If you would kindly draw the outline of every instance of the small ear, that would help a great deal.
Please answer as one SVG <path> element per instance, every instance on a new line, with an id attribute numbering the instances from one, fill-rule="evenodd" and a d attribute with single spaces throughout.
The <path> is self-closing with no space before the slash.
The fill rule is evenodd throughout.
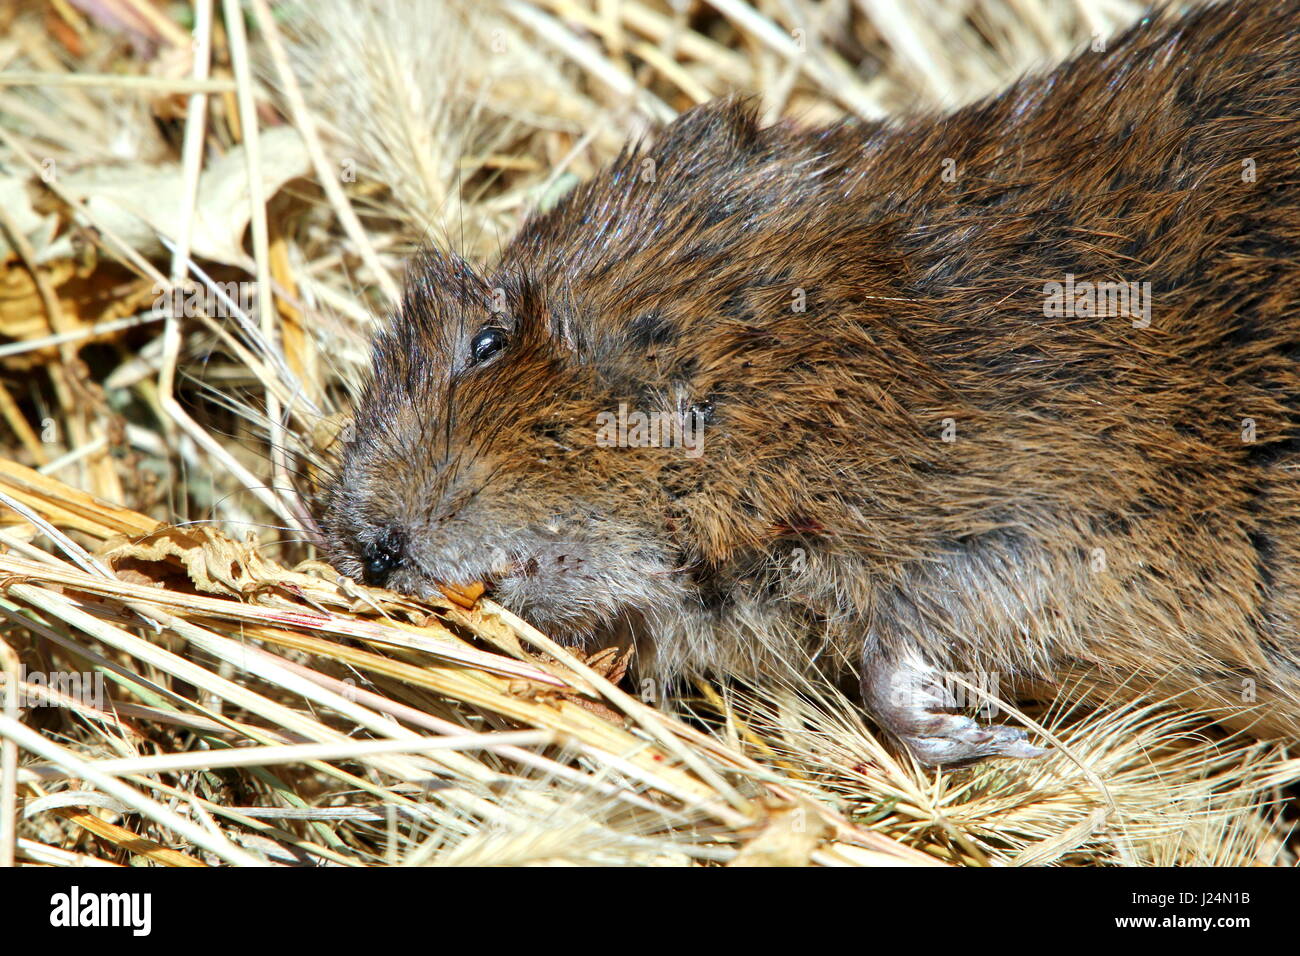
<path id="1" fill-rule="evenodd" d="M 752 95 L 734 94 L 723 99 L 694 107 L 672 121 L 655 138 L 654 153 L 663 157 L 692 157 L 702 153 L 723 154 L 747 153 L 757 147 L 762 139 L 756 98 Z"/>
<path id="2" fill-rule="evenodd" d="M 404 301 L 413 305 L 436 295 L 464 297 L 471 296 L 483 287 L 483 281 L 467 261 L 453 252 L 444 251 L 432 245 L 426 245 L 416 252 L 408 262 L 405 275 L 403 294 Z"/>
<path id="3" fill-rule="evenodd" d="M 406 271 L 400 316 L 393 323 L 394 328 L 409 330 L 412 334 L 428 336 L 434 341 L 452 341 L 465 334 L 469 317 L 491 304 L 491 293 L 485 281 L 467 261 L 454 253 L 442 251 L 432 246 L 425 246 L 411 258 Z"/>
<path id="4" fill-rule="evenodd" d="M 649 138 L 627 143 L 609 169 L 609 177 L 616 182 L 627 176 L 643 174 L 643 164 L 650 160 L 658 169 L 697 170 L 726 170 L 738 160 L 757 154 L 765 138 L 760 124 L 756 97 L 744 94 L 733 94 L 725 98 L 693 107 L 651 133 Z"/>

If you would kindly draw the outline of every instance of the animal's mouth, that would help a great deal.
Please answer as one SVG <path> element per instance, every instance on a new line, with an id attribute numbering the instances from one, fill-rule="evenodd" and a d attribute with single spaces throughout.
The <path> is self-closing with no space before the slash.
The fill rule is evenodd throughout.
<path id="1" fill-rule="evenodd" d="M 617 549 L 577 537 L 556 534 L 537 540 L 517 540 L 499 545 L 488 541 L 466 553 L 427 554 L 423 566 L 409 560 L 394 585 L 416 594 L 445 599 L 463 609 L 477 608 L 486 597 L 552 635 L 589 635 L 623 610 L 625 605 L 651 606 L 655 588 L 671 583 L 666 578 L 649 573 L 657 568 L 632 565 Z"/>
<path id="2" fill-rule="evenodd" d="M 652 610 L 685 599 L 681 579 L 656 552 L 619 550 L 617 541 L 604 543 L 556 535 L 552 540 L 511 542 L 515 548 L 484 546 L 467 555 L 448 554 L 432 557 L 421 575 L 408 565 L 397 585 L 406 584 L 414 593 L 447 600 L 465 610 L 480 608 L 485 597 L 566 644 L 585 641 L 609 630 L 615 621 L 635 610 Z"/>
<path id="3" fill-rule="evenodd" d="M 441 581 L 436 582 L 439 589 L 447 598 L 458 605 L 467 609 L 473 608 L 480 598 L 495 591 L 500 581 L 506 578 L 533 577 L 537 575 L 540 569 L 539 561 L 533 557 L 515 559 L 501 564 L 478 579 L 469 582 Z"/>
<path id="4" fill-rule="evenodd" d="M 465 609 L 472 609 L 477 603 L 480 598 L 491 590 L 486 581 L 476 581 L 466 585 L 456 585 L 440 583 L 438 587 L 444 596 L 453 603 Z"/>

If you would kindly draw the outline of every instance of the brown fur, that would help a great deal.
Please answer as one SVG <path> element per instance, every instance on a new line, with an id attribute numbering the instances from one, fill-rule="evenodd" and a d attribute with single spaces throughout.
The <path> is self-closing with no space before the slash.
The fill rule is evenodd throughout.
<path id="1" fill-rule="evenodd" d="M 1230 5 L 1138 26 L 1108 46 L 948 117 L 806 131 L 789 124 L 759 130 L 750 107 L 734 100 L 693 110 L 522 228 L 490 275 L 432 251 L 417 262 L 401 316 L 376 344 L 374 379 L 358 408 L 357 433 L 320 505 L 330 560 L 353 576 L 388 545 L 371 578 L 420 594 L 437 581 L 488 579 L 503 602 L 571 639 L 628 626 L 652 639 L 659 672 L 802 665 L 811 654 L 870 669 L 912 654 L 939 669 L 994 671 L 1011 681 L 1050 683 L 1081 669 L 1100 687 L 1175 695 L 1271 734 L 1300 731 L 1300 3 Z M 1151 326 L 1136 329 L 1128 316 L 1044 316 L 1045 282 L 1150 281 Z M 620 405 L 704 423 L 703 455 L 692 459 L 679 448 L 597 447 L 597 416 Z M 503 328 L 507 347 L 477 367 L 467 361 L 470 340 L 486 325 Z"/>

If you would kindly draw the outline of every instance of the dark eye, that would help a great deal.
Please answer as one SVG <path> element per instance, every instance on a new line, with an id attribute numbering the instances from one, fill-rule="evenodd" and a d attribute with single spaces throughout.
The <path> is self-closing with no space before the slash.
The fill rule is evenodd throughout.
<path id="1" fill-rule="evenodd" d="M 480 364 L 505 347 L 508 342 L 506 332 L 498 327 L 486 327 L 475 334 L 470 343 L 470 360 L 473 365 Z"/>

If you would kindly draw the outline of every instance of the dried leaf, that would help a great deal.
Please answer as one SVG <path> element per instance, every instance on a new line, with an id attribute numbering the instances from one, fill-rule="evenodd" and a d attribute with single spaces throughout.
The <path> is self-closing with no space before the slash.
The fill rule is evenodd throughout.
<path id="1" fill-rule="evenodd" d="M 112 541 L 100 556 L 116 574 L 123 575 L 129 573 L 134 580 L 142 580 L 159 587 L 177 588 L 181 578 L 186 578 L 192 587 L 202 593 L 248 599 L 268 590 L 295 584 L 318 588 L 322 582 L 314 576 L 289 570 L 263 556 L 255 538 L 239 541 L 229 538 L 212 526 L 164 527 L 141 537 Z"/>
<path id="2" fill-rule="evenodd" d="M 167 251 L 157 236 L 172 236 L 176 230 L 184 195 L 183 174 L 179 163 L 160 166 L 95 167 L 65 175 L 61 181 L 66 191 L 86 204 L 92 215 L 145 255 L 162 257 Z M 200 181 L 193 225 L 192 246 L 193 255 L 254 271 L 255 267 L 242 246 L 251 215 L 245 147 L 237 147 L 207 163 Z M 289 181 L 306 175 L 312 166 L 299 134 L 290 127 L 276 127 L 263 131 L 260 141 L 260 166 L 268 198 Z"/>

